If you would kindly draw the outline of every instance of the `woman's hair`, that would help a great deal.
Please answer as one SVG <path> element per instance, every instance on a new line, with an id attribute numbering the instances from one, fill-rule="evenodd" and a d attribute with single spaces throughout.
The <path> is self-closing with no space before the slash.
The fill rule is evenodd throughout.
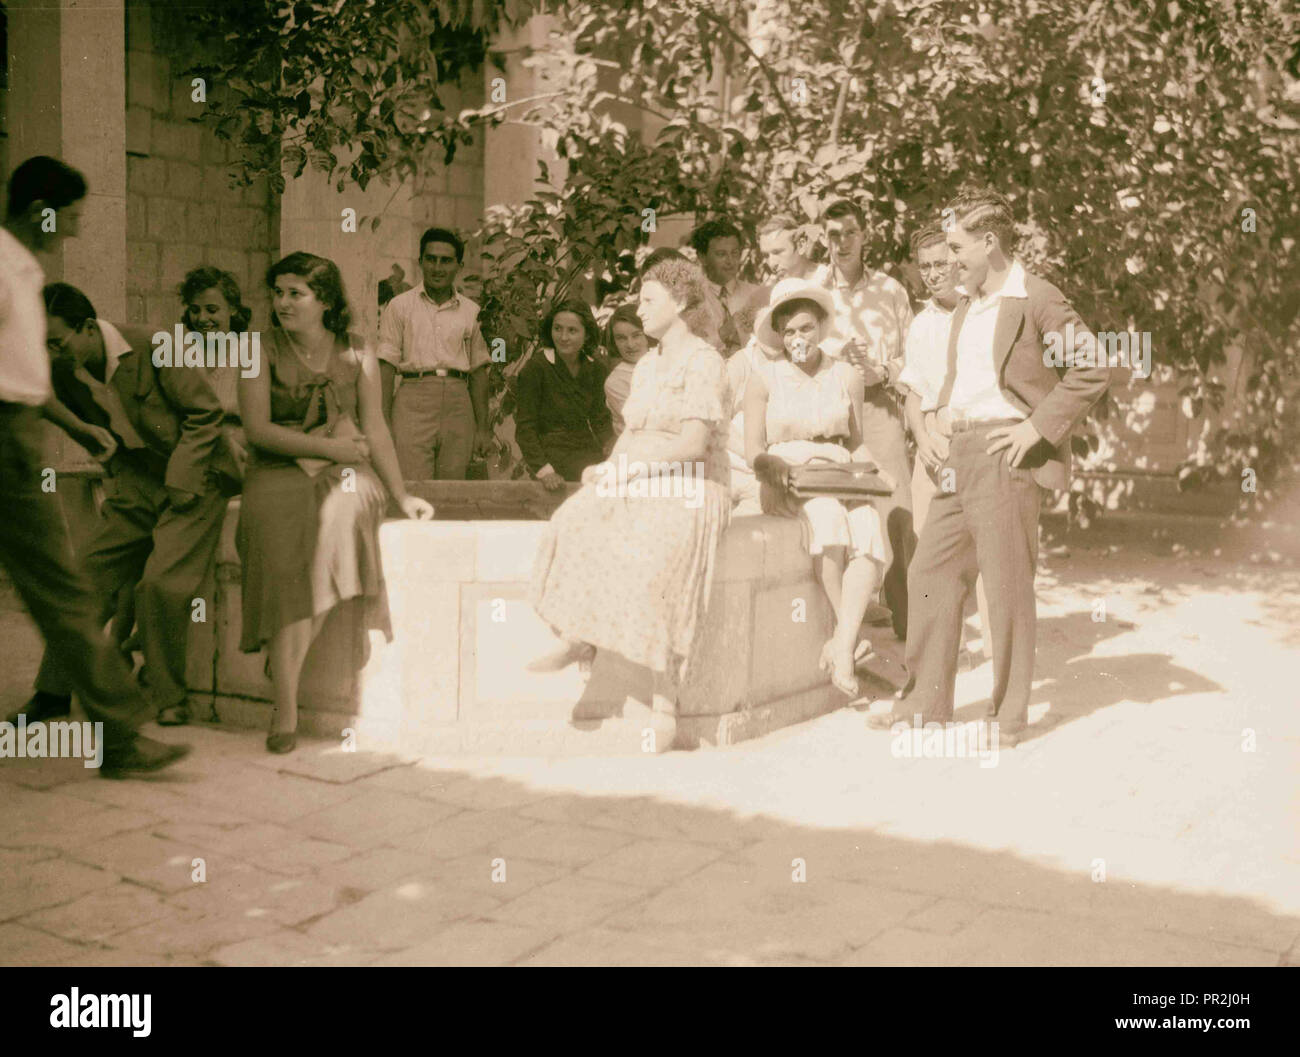
<path id="1" fill-rule="evenodd" d="M 243 304 L 237 280 L 232 273 L 211 266 L 200 266 L 189 271 L 178 289 L 183 306 L 182 323 L 188 329 L 195 329 L 190 314 L 189 305 L 205 291 L 212 288 L 218 289 L 230 308 L 230 332 L 241 333 L 246 331 L 251 320 L 251 310 Z"/>
<path id="2" fill-rule="evenodd" d="M 300 251 L 288 255 L 267 270 L 266 283 L 273 291 L 276 279 L 283 275 L 290 274 L 301 277 L 316 297 L 325 307 L 322 323 L 326 330 L 347 341 L 350 313 L 341 275 L 336 264 L 332 260 Z M 272 311 L 272 320 L 278 327 L 279 321 Z"/>
<path id="3" fill-rule="evenodd" d="M 697 336 L 708 340 L 710 325 L 704 273 L 698 265 L 683 258 L 663 260 L 647 269 L 642 273 L 642 284 L 653 281 L 663 285 L 676 301 L 685 305 L 680 315 L 690 331 Z"/>
<path id="4" fill-rule="evenodd" d="M 619 359 L 620 357 L 615 340 L 614 330 L 615 324 L 622 323 L 631 325 L 639 331 L 644 330 L 634 304 L 624 304 L 617 307 L 607 322 L 605 332 L 605 347 L 608 354 L 612 359 Z"/>
<path id="5" fill-rule="evenodd" d="M 795 298 L 782 303 L 772 312 L 771 321 L 773 330 L 780 334 L 786 322 L 795 314 L 802 311 L 810 311 L 820 322 L 824 322 L 827 317 L 823 307 L 813 300 L 808 298 Z"/>
<path id="6" fill-rule="evenodd" d="M 582 352 L 591 355 L 595 354 L 600 342 L 600 331 L 590 307 L 585 302 L 575 298 L 568 298 L 554 305 L 544 320 L 541 329 L 541 340 L 553 348 L 552 327 L 558 314 L 569 312 L 579 317 L 585 333 Z"/>

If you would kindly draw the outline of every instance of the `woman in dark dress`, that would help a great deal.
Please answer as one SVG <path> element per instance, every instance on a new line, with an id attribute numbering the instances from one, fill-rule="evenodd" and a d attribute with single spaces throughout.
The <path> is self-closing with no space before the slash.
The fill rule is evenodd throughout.
<path id="1" fill-rule="evenodd" d="M 584 469 L 602 461 L 612 439 L 612 418 L 605 400 L 604 385 L 610 367 L 597 352 L 601 334 L 589 307 L 579 300 L 564 300 L 554 307 L 542 325 L 541 337 L 548 345 L 535 351 L 520 371 L 516 383 L 515 437 L 528 469 L 550 492 L 560 490 L 566 482 L 580 482 Z"/>
<path id="2" fill-rule="evenodd" d="M 347 331 L 350 317 L 338 268 L 331 260 L 300 252 L 287 256 L 268 271 L 267 282 L 273 291 L 273 329 L 262 344 L 263 362 L 255 376 L 239 378 L 239 405 L 250 449 L 237 536 L 243 576 L 241 649 L 250 653 L 267 646 L 276 709 L 266 747 L 273 752 L 292 751 L 297 722 L 297 694 L 303 661 L 331 608 L 354 597 L 365 599 L 366 627 L 380 628 L 391 638 L 377 537 L 390 493 L 407 518 L 428 519 L 434 512 L 426 501 L 406 494 L 382 408 L 378 363 L 373 349 Z"/>

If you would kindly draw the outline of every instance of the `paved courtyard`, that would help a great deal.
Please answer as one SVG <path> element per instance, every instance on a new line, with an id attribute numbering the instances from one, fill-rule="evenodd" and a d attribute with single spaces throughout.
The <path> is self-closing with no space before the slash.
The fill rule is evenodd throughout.
<path id="1" fill-rule="evenodd" d="M 1040 576 L 1040 643 L 1030 738 L 989 767 L 971 759 L 895 756 L 893 736 L 865 728 L 866 702 L 733 748 L 640 757 L 407 761 L 308 742 L 287 758 L 266 754 L 261 733 L 204 727 L 160 735 L 196 745 L 190 759 L 153 781 L 106 781 L 74 761 L 0 760 L 0 964 L 118 965 L 697 964 L 1016 964 L 1271 965 L 1300 963 L 1300 664 L 1300 566 L 1238 541 L 1178 542 L 1140 520 L 1073 542 L 1070 555 L 1048 557 Z M 6 656 L 0 698 L 5 711 L 26 699 L 39 648 L 27 619 L 7 595 L 0 613 Z M 990 683 L 987 663 L 960 676 L 958 719 L 977 718 Z"/>

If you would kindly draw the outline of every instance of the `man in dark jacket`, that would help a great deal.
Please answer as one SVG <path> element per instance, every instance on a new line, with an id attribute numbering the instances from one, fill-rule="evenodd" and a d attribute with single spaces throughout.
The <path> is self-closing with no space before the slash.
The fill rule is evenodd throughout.
<path id="1" fill-rule="evenodd" d="M 1023 738 L 1032 683 L 1036 633 L 1035 574 L 1041 490 L 1068 487 L 1070 435 L 1110 383 L 1110 368 L 1095 357 L 1093 336 L 1057 287 L 1027 271 L 1015 255 L 1014 218 L 1006 198 L 991 188 L 961 194 L 944 213 L 949 253 L 956 259 L 960 294 L 949 332 L 947 375 L 927 424 L 940 443 L 939 485 L 909 570 L 909 620 L 906 657 L 912 692 L 896 705 L 895 715 L 870 718 L 873 728 L 915 721 L 944 723 L 952 719 L 963 604 L 977 576 L 982 576 L 987 590 L 994 682 L 989 718 L 997 721 L 1001 745 L 1009 748 Z M 1076 347 L 1064 350 L 1064 365 L 1053 367 L 1048 354 L 1069 333 Z"/>

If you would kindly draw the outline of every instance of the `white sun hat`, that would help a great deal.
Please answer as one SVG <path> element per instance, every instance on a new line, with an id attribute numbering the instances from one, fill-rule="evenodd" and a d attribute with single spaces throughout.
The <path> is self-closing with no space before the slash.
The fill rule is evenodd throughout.
<path id="1" fill-rule="evenodd" d="M 771 293 L 768 305 L 759 312 L 755 322 L 755 332 L 760 341 L 775 349 L 784 349 L 783 339 L 772 326 L 772 317 L 781 306 L 791 301 L 807 299 L 814 302 L 824 311 L 826 322 L 830 324 L 834 315 L 834 300 L 831 291 L 814 282 L 798 278 L 786 278 L 777 283 Z"/>

